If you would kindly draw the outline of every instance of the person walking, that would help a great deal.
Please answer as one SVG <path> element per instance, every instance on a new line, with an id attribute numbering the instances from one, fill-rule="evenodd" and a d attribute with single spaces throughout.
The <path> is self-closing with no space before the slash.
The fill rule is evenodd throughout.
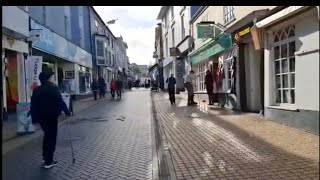
<path id="1" fill-rule="evenodd" d="M 44 133 L 43 143 L 42 148 L 43 154 L 42 152 L 44 163 L 45 161 L 44 168 L 48 169 L 58 164 L 58 162 L 53 160 L 54 153 L 56 145 L 58 126 L 58 118 L 62 111 L 68 116 L 72 115 L 71 114 L 64 101 L 63 101 L 61 93 L 57 85 L 54 84 L 54 72 L 40 72 L 39 78 L 41 85 L 34 90 L 31 99 L 31 106 L 30 113 L 34 123 L 39 123 Z"/>
<path id="2" fill-rule="evenodd" d="M 99 76 L 98 82 L 99 86 L 99 90 L 100 94 L 99 92 L 100 98 L 104 98 L 106 93 L 106 84 L 104 78 L 100 77 Z"/>
<path id="3" fill-rule="evenodd" d="M 175 79 L 173 74 L 171 74 L 171 77 L 166 80 L 166 83 L 168 83 L 168 87 L 169 99 L 171 103 L 171 105 L 175 104 L 175 89 L 176 79 Z"/>
<path id="4" fill-rule="evenodd" d="M 99 90 L 99 85 L 96 79 L 94 79 L 91 85 L 91 87 L 94 97 L 95 102 L 97 99 L 97 94 Z"/>
<path id="5" fill-rule="evenodd" d="M 116 86 L 116 82 L 113 78 L 110 83 L 110 90 L 112 97 L 113 100 L 115 97 Z"/>
<path id="6" fill-rule="evenodd" d="M 195 77 L 194 70 L 190 70 L 189 73 L 186 78 L 185 85 L 186 88 L 188 92 L 188 106 L 194 105 L 198 104 L 194 101 L 194 81 Z"/>
<path id="7" fill-rule="evenodd" d="M 210 70 L 207 70 L 206 72 L 205 79 L 205 83 L 208 96 L 209 100 L 209 105 L 213 105 L 213 75 Z"/>
<path id="8" fill-rule="evenodd" d="M 123 86 L 123 83 L 120 77 L 118 77 L 116 81 L 116 88 L 117 98 L 120 99 L 121 99 L 121 95 Z"/>

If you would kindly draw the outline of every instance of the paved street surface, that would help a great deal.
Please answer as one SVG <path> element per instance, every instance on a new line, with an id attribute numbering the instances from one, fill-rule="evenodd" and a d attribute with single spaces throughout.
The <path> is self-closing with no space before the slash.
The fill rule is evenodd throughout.
<path id="1" fill-rule="evenodd" d="M 221 119 L 221 116 L 230 116 L 227 114 L 223 114 L 223 111 L 214 115 L 206 113 L 199 106 L 187 107 L 184 99 L 177 97 L 176 101 L 177 105 L 173 106 L 170 105 L 167 94 L 159 93 L 153 93 L 153 100 L 157 119 L 162 124 L 164 133 L 166 147 L 170 152 L 175 175 L 177 179 L 266 179 L 319 179 L 319 160 L 309 159 L 289 152 L 284 150 L 277 145 L 269 143 L 262 139 L 257 137 L 225 120 Z"/>
<path id="2" fill-rule="evenodd" d="M 77 114 L 72 119 L 70 128 L 76 159 L 76 163 L 72 164 L 68 130 L 68 123 L 62 124 L 59 128 L 58 140 L 56 149 L 55 158 L 59 161 L 59 165 L 47 170 L 43 168 L 41 152 L 42 140 L 42 136 L 33 140 L 29 143 L 23 146 L 8 152 L 3 158 L 3 180 L 40 180 L 57 179 L 61 180 L 80 179 L 88 180 L 95 179 L 152 179 L 152 159 L 152 133 L 150 115 L 150 108 L 151 104 L 150 95 L 150 91 L 144 91 L 134 90 L 123 95 L 123 99 L 119 101 L 110 101 L 109 99 Z"/>

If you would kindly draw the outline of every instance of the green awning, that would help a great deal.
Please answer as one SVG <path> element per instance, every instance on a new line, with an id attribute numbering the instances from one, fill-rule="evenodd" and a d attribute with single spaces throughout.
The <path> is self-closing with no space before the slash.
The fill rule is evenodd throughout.
<path id="1" fill-rule="evenodd" d="M 232 39 L 230 34 L 222 33 L 216 37 L 193 52 L 189 55 L 191 58 L 191 64 L 195 64 L 214 55 L 232 47 Z"/>

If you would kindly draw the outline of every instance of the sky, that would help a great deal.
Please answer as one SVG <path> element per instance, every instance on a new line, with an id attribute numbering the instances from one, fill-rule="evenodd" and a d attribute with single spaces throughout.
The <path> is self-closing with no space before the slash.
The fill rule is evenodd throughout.
<path id="1" fill-rule="evenodd" d="M 128 44 L 127 54 L 129 58 L 130 63 L 136 63 L 140 65 L 148 65 L 154 62 L 154 60 L 152 57 L 154 51 L 155 33 L 155 28 L 158 22 L 157 17 L 160 10 L 162 6 L 94 6 L 94 8 L 100 16 L 105 23 L 113 19 L 118 19 L 115 24 L 109 25 L 109 28 L 116 37 L 121 35 L 126 43 Z"/>

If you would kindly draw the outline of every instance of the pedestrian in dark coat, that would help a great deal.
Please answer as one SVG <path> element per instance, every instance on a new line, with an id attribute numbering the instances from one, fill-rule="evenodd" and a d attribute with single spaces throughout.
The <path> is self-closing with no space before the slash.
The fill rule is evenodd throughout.
<path id="1" fill-rule="evenodd" d="M 99 77 L 98 81 L 99 87 L 99 92 L 100 98 L 104 98 L 106 93 L 106 84 L 104 78 L 100 77 Z"/>
<path id="2" fill-rule="evenodd" d="M 168 83 L 168 87 L 169 99 L 171 103 L 171 105 L 175 104 L 175 89 L 176 79 L 175 79 L 173 74 L 171 74 L 171 77 L 166 80 L 166 83 Z"/>
<path id="3" fill-rule="evenodd" d="M 53 160 L 54 153 L 56 145 L 57 134 L 58 126 L 58 118 L 62 111 L 68 116 L 70 116 L 70 112 L 62 98 L 61 93 L 57 85 L 54 84 L 54 72 L 49 72 L 47 73 L 43 72 L 39 74 L 39 78 L 41 85 L 34 90 L 31 99 L 31 111 L 30 109 L 31 116 L 34 122 L 38 122 L 44 132 L 44 136 L 42 148 L 43 153 L 42 153 L 45 163 L 44 168 L 50 168 L 58 164 L 58 162 Z"/>
<path id="4" fill-rule="evenodd" d="M 213 105 L 213 75 L 210 70 L 207 70 L 206 72 L 205 79 L 205 83 L 208 96 L 209 100 L 209 105 Z"/>
<path id="5" fill-rule="evenodd" d="M 116 88 L 117 98 L 121 99 L 121 95 L 123 86 L 123 83 L 121 79 L 119 77 L 116 81 Z"/>
<path id="6" fill-rule="evenodd" d="M 97 100 L 97 94 L 99 90 L 99 85 L 96 79 L 94 79 L 91 85 L 91 88 L 94 96 L 94 100 Z"/>

